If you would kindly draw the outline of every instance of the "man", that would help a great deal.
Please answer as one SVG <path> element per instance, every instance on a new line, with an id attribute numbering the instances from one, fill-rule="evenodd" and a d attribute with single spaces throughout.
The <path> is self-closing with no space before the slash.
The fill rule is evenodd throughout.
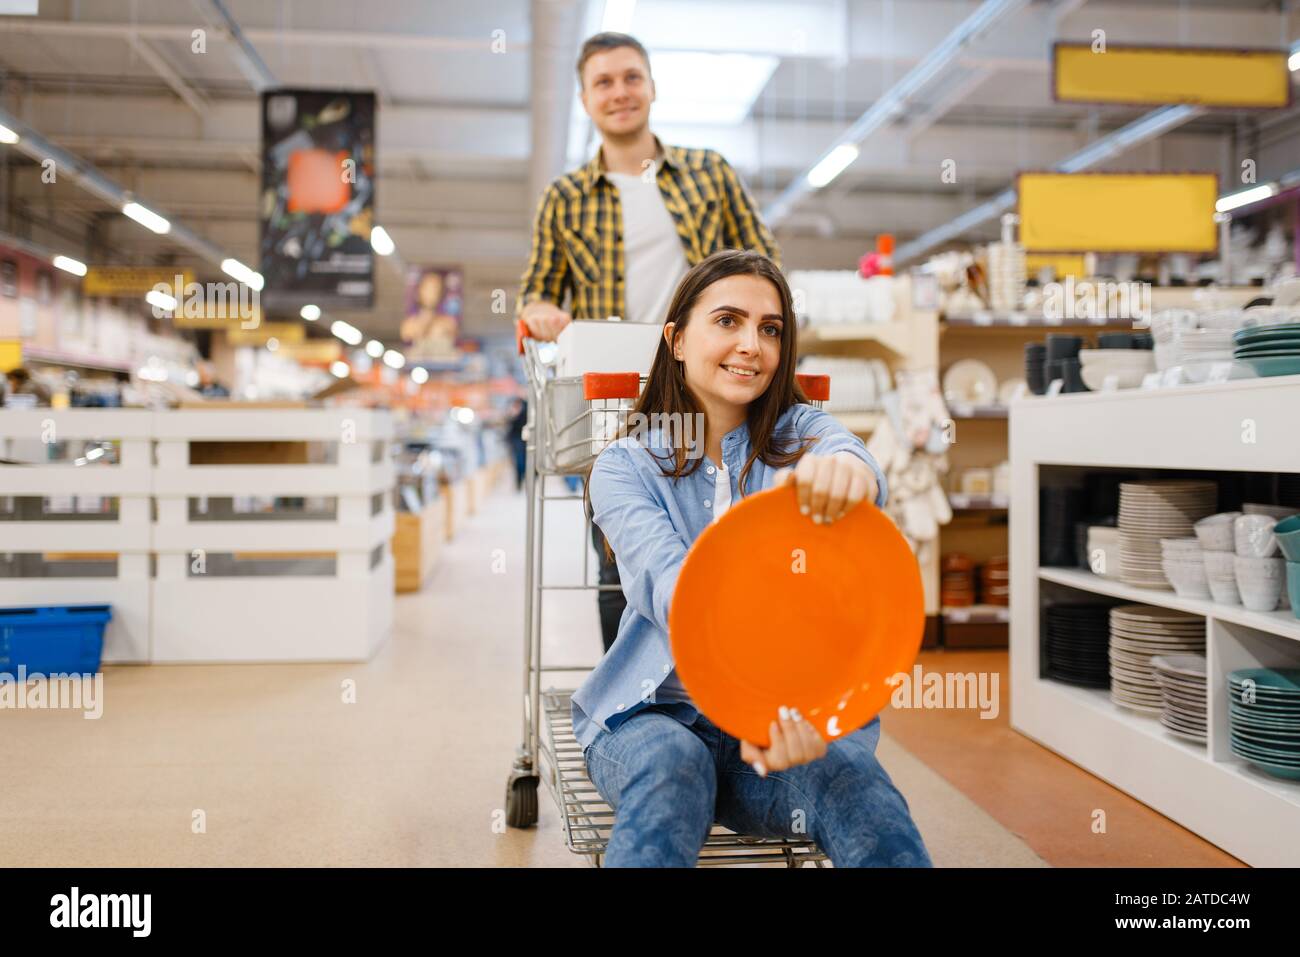
<path id="1" fill-rule="evenodd" d="M 649 128 L 649 115 L 655 92 L 647 51 L 634 37 L 618 33 L 600 33 L 584 42 L 577 65 L 583 107 L 602 137 L 602 147 L 587 165 L 555 179 L 542 195 L 535 219 L 530 257 L 521 282 L 516 311 L 535 339 L 553 341 L 572 319 L 603 319 L 616 315 L 625 321 L 662 323 L 675 286 L 689 268 L 719 249 L 740 248 L 761 251 L 780 264 L 778 247 L 736 172 L 716 151 L 662 145 Z M 625 602 L 621 590 L 598 593 L 605 649 L 614 642 Z M 603 536 L 593 524 L 593 541 L 601 561 L 600 583 L 619 583 L 616 565 L 605 557 Z"/>

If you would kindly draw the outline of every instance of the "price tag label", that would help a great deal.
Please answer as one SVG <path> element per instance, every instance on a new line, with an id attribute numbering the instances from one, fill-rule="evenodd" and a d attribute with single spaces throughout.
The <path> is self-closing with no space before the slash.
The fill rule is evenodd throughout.
<path id="1" fill-rule="evenodd" d="M 1047 314 L 1045 317 L 1045 322 L 1047 325 L 1058 326 L 1063 324 L 1064 320 L 1063 316 L 1054 314 Z"/>
<path id="2" fill-rule="evenodd" d="M 1059 395 L 1062 391 L 1064 383 L 1062 379 L 1055 379 L 1050 383 L 1046 394 L 1049 396 L 1054 396 Z"/>
<path id="3" fill-rule="evenodd" d="M 984 312 L 978 312 L 973 315 L 974 324 L 978 326 L 991 326 L 993 323 L 993 317 L 990 313 Z"/>
<path id="4" fill-rule="evenodd" d="M 1012 402 L 1014 403 L 1029 394 L 1027 383 L 1023 382 L 1018 383 L 1012 396 Z"/>
<path id="5" fill-rule="evenodd" d="M 1109 374 L 1104 377 L 1103 383 L 1101 391 L 1106 393 L 1119 391 L 1119 379 L 1117 375 L 1113 374 Z"/>
<path id="6" fill-rule="evenodd" d="M 1229 381 L 1233 363 L 1231 362 L 1216 362 L 1211 367 L 1208 378 L 1208 382 L 1217 383 Z"/>
<path id="7" fill-rule="evenodd" d="M 1107 317 L 1104 314 L 1100 315 L 1090 316 L 1088 319 L 1089 324 L 1096 325 L 1106 325 L 1108 321 Z"/>
<path id="8" fill-rule="evenodd" d="M 1182 384 L 1182 367 L 1176 366 L 1164 371 L 1161 386 L 1166 388 L 1176 386 Z"/>
<path id="9" fill-rule="evenodd" d="M 973 410 L 972 406 L 965 404 L 954 404 L 950 406 L 952 414 L 955 418 L 968 418 L 972 416 Z"/>
<path id="10" fill-rule="evenodd" d="M 1159 371 L 1145 374 L 1140 388 L 1147 391 L 1156 390 L 1161 387 L 1162 379 L 1162 375 Z"/>
<path id="11" fill-rule="evenodd" d="M 1022 326 L 1028 325 L 1029 321 L 1029 315 L 1023 312 L 1012 312 L 1009 317 L 1011 325 Z"/>
<path id="12" fill-rule="evenodd" d="M 948 619 L 955 623 L 965 623 L 969 621 L 970 617 L 970 612 L 966 609 L 950 609 L 948 613 Z"/>

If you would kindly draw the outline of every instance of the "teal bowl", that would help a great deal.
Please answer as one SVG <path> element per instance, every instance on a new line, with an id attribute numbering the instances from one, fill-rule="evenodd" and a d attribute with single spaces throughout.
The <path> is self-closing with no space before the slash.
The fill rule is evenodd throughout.
<path id="1" fill-rule="evenodd" d="M 1288 561 L 1286 565 L 1287 577 L 1287 587 L 1293 615 L 1300 620 L 1300 562 Z"/>
<path id="2" fill-rule="evenodd" d="M 1300 562 L 1300 514 L 1296 514 L 1279 521 L 1274 528 L 1274 534 L 1281 550 L 1289 562 Z"/>

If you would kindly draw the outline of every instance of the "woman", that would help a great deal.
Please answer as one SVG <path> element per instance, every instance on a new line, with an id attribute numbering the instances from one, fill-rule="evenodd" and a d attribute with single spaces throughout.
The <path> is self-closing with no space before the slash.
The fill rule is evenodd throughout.
<path id="1" fill-rule="evenodd" d="M 833 522 L 865 499 L 885 502 L 885 478 L 861 442 L 828 415 L 810 407 L 795 381 L 795 322 L 789 289 L 776 265 L 758 252 L 724 251 L 706 258 L 685 275 L 674 296 L 648 382 L 629 422 L 670 423 L 618 439 L 599 454 L 588 484 L 594 522 L 603 530 L 617 561 L 627 602 L 613 646 L 573 697 L 573 721 L 591 779 L 617 814 L 605 861 L 610 866 L 693 866 L 714 820 L 742 834 L 812 838 L 837 866 L 929 866 L 930 860 L 904 800 L 874 756 L 880 720 L 828 744 L 793 708 L 773 715 L 768 748 L 737 740 L 719 729 L 693 706 L 673 667 L 667 630 L 668 610 L 678 573 L 692 541 L 739 496 L 794 480 L 802 512 L 813 522 Z M 697 412 L 704 420 L 702 444 L 693 448 L 672 438 L 691 435 Z M 762 615 L 764 584 L 754 583 L 754 615 Z"/>

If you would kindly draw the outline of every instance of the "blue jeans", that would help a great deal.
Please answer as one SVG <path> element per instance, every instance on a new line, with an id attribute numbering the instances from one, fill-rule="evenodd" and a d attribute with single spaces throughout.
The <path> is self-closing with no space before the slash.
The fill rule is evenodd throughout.
<path id="1" fill-rule="evenodd" d="M 739 742 L 700 714 L 689 727 L 652 704 L 609 731 L 602 731 L 584 752 L 589 775 L 600 794 L 617 811 L 605 863 L 611 867 L 694 866 L 714 820 L 744 836 L 812 838 L 837 867 L 894 866 L 933 866 L 905 800 L 874 755 L 880 727 L 878 718 L 860 730 L 830 743 L 825 757 L 761 778 L 740 757 Z"/>

